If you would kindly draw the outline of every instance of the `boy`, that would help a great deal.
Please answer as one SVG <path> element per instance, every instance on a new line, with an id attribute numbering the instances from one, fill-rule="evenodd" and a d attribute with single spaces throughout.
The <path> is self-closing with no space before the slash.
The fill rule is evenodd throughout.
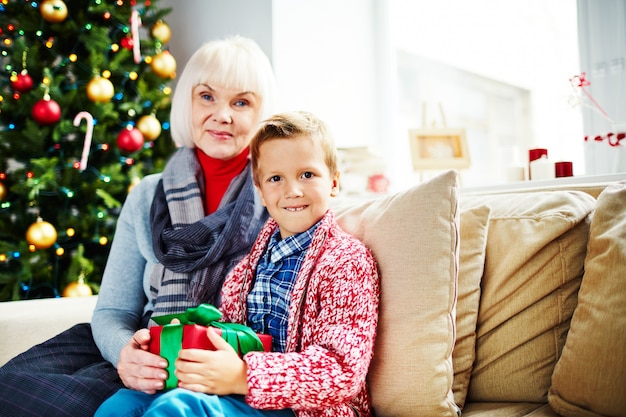
<path id="1" fill-rule="evenodd" d="M 227 276 L 222 289 L 220 309 L 224 315 L 222 321 L 245 323 L 258 333 L 271 334 L 273 352 L 250 352 L 242 358 L 209 327 L 206 334 L 216 347 L 216 351 L 189 349 L 181 351 L 175 367 L 180 388 L 143 401 L 148 405 L 145 416 L 300 416 L 371 417 L 371 408 L 366 385 L 366 377 L 372 355 L 378 317 L 379 283 L 377 268 L 372 256 L 362 243 L 339 228 L 329 207 L 330 200 L 338 191 L 339 172 L 334 144 L 324 123 L 309 112 L 291 112 L 274 116 L 263 122 L 250 144 L 254 183 L 271 217 L 261 231 L 251 251 Z M 130 391 L 124 389 L 105 404 L 113 415 L 119 415 L 119 403 L 112 403 Z M 132 392 L 129 396 L 138 398 L 147 394 Z"/>

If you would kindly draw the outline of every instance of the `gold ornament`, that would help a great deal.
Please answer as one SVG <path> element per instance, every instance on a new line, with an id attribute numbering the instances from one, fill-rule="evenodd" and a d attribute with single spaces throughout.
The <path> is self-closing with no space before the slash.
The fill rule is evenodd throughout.
<path id="1" fill-rule="evenodd" d="M 152 37 L 159 41 L 163 44 L 166 44 L 171 38 L 171 29 L 166 23 L 159 19 L 152 27 L 151 32 Z"/>
<path id="2" fill-rule="evenodd" d="M 0 201 L 4 200 L 6 197 L 7 193 L 7 189 L 5 185 L 1 182 L 0 183 Z"/>
<path id="3" fill-rule="evenodd" d="M 85 283 L 85 276 L 81 273 L 78 278 L 77 282 L 72 282 L 67 285 L 63 291 L 62 296 L 65 297 L 77 297 L 92 296 L 93 294 L 91 287 Z"/>
<path id="4" fill-rule="evenodd" d="M 161 124 L 157 118 L 153 115 L 145 115 L 140 118 L 137 123 L 137 129 L 143 134 L 145 139 L 149 141 L 154 140 L 160 135 L 161 131 Z"/>
<path id="5" fill-rule="evenodd" d="M 45 221 L 39 217 L 35 223 L 31 224 L 27 230 L 26 237 L 27 242 L 32 245 L 37 249 L 47 249 L 55 243 L 57 238 L 57 231 L 51 223 Z"/>
<path id="6" fill-rule="evenodd" d="M 62 0 L 44 0 L 40 6 L 40 12 L 43 18 L 47 21 L 51 23 L 58 23 L 63 21 L 67 16 L 68 12 L 67 7 Z"/>
<path id="7" fill-rule="evenodd" d="M 90 80 L 87 86 L 87 95 L 90 100 L 95 103 L 105 103 L 109 102 L 114 95 L 114 87 L 111 81 L 105 78 L 100 76 L 96 76 Z"/>
<path id="8" fill-rule="evenodd" d="M 176 72 L 176 61 L 174 57 L 168 51 L 164 51 L 154 56 L 150 64 L 153 72 L 157 75 L 162 78 L 175 78 Z"/>

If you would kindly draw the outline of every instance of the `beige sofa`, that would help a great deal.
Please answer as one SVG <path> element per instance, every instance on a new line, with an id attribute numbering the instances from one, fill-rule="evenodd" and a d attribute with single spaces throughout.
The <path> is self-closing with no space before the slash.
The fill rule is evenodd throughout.
<path id="1" fill-rule="evenodd" d="M 550 184 L 528 183 L 498 191 L 459 189 L 457 173 L 450 171 L 401 193 L 365 201 L 342 201 L 335 207 L 340 225 L 369 244 L 380 265 L 382 292 L 379 333 L 369 379 L 376 416 L 455 416 L 460 408 L 465 416 L 626 416 L 626 181 L 556 181 Z M 16 354 L 75 323 L 90 320 L 96 297 L 0 303 L 0 365 Z"/>

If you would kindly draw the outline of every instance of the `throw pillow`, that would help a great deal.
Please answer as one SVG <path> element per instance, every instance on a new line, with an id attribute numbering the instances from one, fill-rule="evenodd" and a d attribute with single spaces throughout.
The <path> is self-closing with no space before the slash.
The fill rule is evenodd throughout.
<path id="1" fill-rule="evenodd" d="M 452 170 L 408 190 L 350 207 L 340 207 L 335 210 L 337 220 L 343 229 L 361 239 L 372 251 L 379 265 L 381 277 L 381 291 L 380 314 L 375 350 L 368 376 L 368 381 L 376 417 L 425 415 L 456 416 L 457 411 L 452 392 L 453 373 L 451 360 L 455 333 L 455 311 L 459 248 L 459 219 L 457 193 L 458 174 Z"/>
<path id="2" fill-rule="evenodd" d="M 480 206 L 475 208 L 461 211 L 460 218 L 460 256 L 458 282 L 458 293 L 456 313 L 456 341 L 452 356 L 454 373 L 453 390 L 455 402 L 462 409 L 465 403 L 473 364 L 475 357 L 476 327 L 480 298 L 480 284 L 484 269 L 489 215 L 490 211 L 489 206 Z"/>
<path id="3" fill-rule="evenodd" d="M 461 209 L 488 204 L 490 211 L 484 273 L 481 282 L 481 297 L 477 325 L 476 354 L 468 391 L 467 402 L 546 402 L 554 367 L 564 345 L 571 317 L 576 306 L 577 292 L 581 282 L 589 228 L 589 214 L 595 205 L 595 199 L 584 192 L 572 191 L 539 191 L 531 192 L 471 196 L 462 198 Z"/>
<path id="4" fill-rule="evenodd" d="M 588 248 L 584 265 L 585 270 L 578 297 L 578 304 L 571 321 L 570 330 L 561 356 L 555 368 L 548 398 L 550 404 L 557 413 L 567 417 L 616 416 L 626 416 L 626 205 L 626 183 L 609 186 L 599 195 L 591 224 Z"/>

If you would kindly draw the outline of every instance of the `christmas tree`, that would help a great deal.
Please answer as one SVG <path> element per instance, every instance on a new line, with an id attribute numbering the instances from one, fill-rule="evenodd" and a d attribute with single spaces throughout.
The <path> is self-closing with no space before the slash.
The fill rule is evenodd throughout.
<path id="1" fill-rule="evenodd" d="M 121 206 L 131 187 L 144 175 L 161 170 L 174 149 L 168 125 L 172 80 L 175 76 L 176 62 L 166 47 L 172 33 L 164 18 L 172 9 L 157 8 L 157 0 L 0 0 L 0 301 L 97 292 Z"/>

